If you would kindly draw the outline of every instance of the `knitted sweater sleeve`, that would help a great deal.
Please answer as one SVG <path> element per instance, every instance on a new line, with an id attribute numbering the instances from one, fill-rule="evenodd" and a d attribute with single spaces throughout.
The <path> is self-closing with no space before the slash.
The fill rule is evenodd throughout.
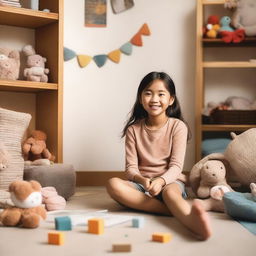
<path id="1" fill-rule="evenodd" d="M 186 151 L 187 139 L 188 130 L 186 126 L 183 122 L 179 122 L 177 126 L 175 127 L 172 138 L 172 147 L 170 159 L 168 169 L 161 177 L 165 180 L 166 184 L 166 185 L 171 183 L 177 180 L 181 173 L 183 168 L 184 160 Z"/>
<path id="2" fill-rule="evenodd" d="M 129 180 L 133 180 L 135 175 L 138 174 L 140 174 L 138 167 L 138 159 L 136 147 L 136 139 L 132 127 L 129 127 L 127 130 L 125 140 L 125 146 L 126 162 L 126 166 L 125 170 L 126 178 Z"/>

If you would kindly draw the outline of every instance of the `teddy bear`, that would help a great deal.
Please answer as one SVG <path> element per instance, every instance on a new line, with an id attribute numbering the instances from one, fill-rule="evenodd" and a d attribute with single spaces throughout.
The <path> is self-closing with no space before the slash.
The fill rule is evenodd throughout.
<path id="1" fill-rule="evenodd" d="M 20 66 L 20 56 L 19 51 L 15 50 L 11 50 L 7 48 L 0 48 L 0 79 L 13 80 L 17 80 L 19 76 Z"/>
<path id="2" fill-rule="evenodd" d="M 49 69 L 45 67 L 46 58 L 45 58 L 38 54 L 36 54 L 34 49 L 31 45 L 27 45 L 23 47 L 23 52 L 27 57 L 27 62 L 26 60 L 27 67 L 24 71 L 24 75 L 27 79 L 29 81 L 43 82 L 47 82 L 48 81 L 48 77 L 47 74 L 49 73 Z"/>
<path id="3" fill-rule="evenodd" d="M 204 30 L 204 35 L 208 38 L 216 38 L 218 33 L 218 31 L 220 28 L 219 21 L 219 17 L 216 15 L 210 15 L 207 20 L 207 25 L 203 28 Z"/>
<path id="4" fill-rule="evenodd" d="M 30 137 L 26 139 L 24 143 L 23 144 L 22 149 L 25 162 L 25 165 L 50 165 L 51 161 L 55 161 L 55 156 L 47 149 L 46 144 L 47 135 L 42 131 L 40 130 L 33 130 Z"/>
<path id="5" fill-rule="evenodd" d="M 0 142 L 0 171 L 1 171 L 5 170 L 8 166 L 10 160 L 10 156 L 4 145 L 4 143 Z"/>
<path id="6" fill-rule="evenodd" d="M 225 165 L 227 174 L 226 178 L 228 182 L 237 183 L 236 185 L 239 185 L 249 188 L 251 183 L 256 183 L 256 155 L 255 151 L 256 147 L 256 128 L 251 128 L 242 133 L 238 135 L 232 132 L 231 133 L 232 141 L 228 145 L 224 153 L 213 153 L 206 156 L 193 166 L 190 172 L 189 180 L 193 191 L 196 192 L 199 186 L 200 180 L 200 174 L 201 166 L 206 162 L 210 160 L 218 160 L 222 161 Z"/>
<path id="7" fill-rule="evenodd" d="M 14 205 L 14 207 L 7 208 L 1 213 L 0 218 L 1 223 L 5 226 L 20 226 L 26 228 L 37 228 L 40 223 L 40 219 L 46 219 L 46 212 L 45 208 L 41 205 L 42 203 L 41 184 L 34 180 L 28 181 L 24 181 L 18 180 L 20 181 L 13 181 L 9 186 L 9 191 L 11 194 L 11 199 Z"/>
<path id="8" fill-rule="evenodd" d="M 215 198 L 215 193 L 217 198 L 218 196 L 218 192 L 217 188 L 221 190 L 222 186 L 232 192 L 232 188 L 227 184 L 226 179 L 226 169 L 222 161 L 216 160 L 207 160 L 203 163 L 202 164 L 201 162 L 196 171 L 192 170 L 190 174 L 190 184 L 193 184 L 192 188 L 196 194 L 199 198 L 207 198 L 211 196 Z M 210 189 L 214 188 L 214 190 L 213 191 Z M 224 189 L 226 193 L 226 191 L 228 190 Z"/>
<path id="9" fill-rule="evenodd" d="M 255 16 L 256 10 L 256 1 L 254 0 L 237 0 L 237 7 L 233 15 L 232 20 L 232 24 L 235 28 L 244 30 L 246 36 L 255 36 L 256 34 L 256 14 Z"/>

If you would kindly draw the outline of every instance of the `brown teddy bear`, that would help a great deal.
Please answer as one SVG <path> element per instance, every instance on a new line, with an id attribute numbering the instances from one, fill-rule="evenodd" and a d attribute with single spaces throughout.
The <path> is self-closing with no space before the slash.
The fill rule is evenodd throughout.
<path id="1" fill-rule="evenodd" d="M 45 208 L 41 205 L 42 203 L 41 185 L 36 181 L 30 180 L 32 181 L 16 181 L 12 182 L 9 186 L 9 192 L 11 193 L 11 197 L 14 207 L 7 208 L 2 212 L 0 216 L 0 220 L 4 226 L 20 226 L 26 228 L 35 228 L 39 226 L 40 220 L 41 218 L 46 219 L 46 212 Z"/>
<path id="2" fill-rule="evenodd" d="M 19 76 L 20 64 L 20 56 L 19 51 L 7 49 L 8 48 L 0 48 L 0 79 L 13 80 L 17 80 Z"/>
<path id="3" fill-rule="evenodd" d="M 50 161 L 54 161 L 55 160 L 55 156 L 50 153 L 46 146 L 46 141 L 47 137 L 45 133 L 43 131 L 37 130 L 33 130 L 35 131 L 32 131 L 31 135 L 24 143 L 22 148 L 25 162 L 26 165 L 50 165 Z"/>
<path id="4" fill-rule="evenodd" d="M 199 198 L 207 198 L 211 196 L 213 194 L 217 196 L 219 196 L 215 194 L 218 194 L 215 189 L 220 189 L 223 193 L 229 191 L 233 191 L 231 187 L 227 184 L 226 179 L 226 169 L 222 161 L 216 160 L 208 160 L 204 163 L 201 163 L 197 168 L 193 168 L 191 171 L 190 176 L 190 183 L 196 194 Z M 215 191 L 211 191 L 213 187 Z"/>

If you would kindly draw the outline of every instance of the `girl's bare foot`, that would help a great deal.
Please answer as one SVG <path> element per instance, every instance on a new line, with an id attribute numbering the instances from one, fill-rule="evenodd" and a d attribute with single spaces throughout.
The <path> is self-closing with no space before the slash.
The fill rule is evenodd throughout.
<path id="1" fill-rule="evenodd" d="M 199 240 L 206 240 L 210 237 L 212 232 L 211 233 L 210 220 L 208 214 L 205 210 L 200 201 L 201 200 L 194 200 L 192 204 L 191 212 L 190 213 L 187 217 L 186 225 L 195 235 Z"/>

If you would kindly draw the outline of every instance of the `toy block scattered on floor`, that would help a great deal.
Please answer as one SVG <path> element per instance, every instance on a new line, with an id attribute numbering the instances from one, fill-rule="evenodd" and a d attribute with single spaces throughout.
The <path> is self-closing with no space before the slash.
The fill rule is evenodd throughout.
<path id="1" fill-rule="evenodd" d="M 103 219 L 95 218 L 93 219 L 89 219 L 88 222 L 88 232 L 90 233 L 97 234 L 99 235 L 104 233 L 104 221 Z"/>
<path id="2" fill-rule="evenodd" d="M 56 217 L 55 220 L 55 229 L 58 230 L 72 230 L 72 227 L 71 218 L 67 216 L 63 216 L 61 217 Z"/>
<path id="3" fill-rule="evenodd" d="M 152 240 L 158 242 L 166 243 L 170 241 L 172 237 L 170 233 L 153 233 L 152 236 Z"/>
<path id="4" fill-rule="evenodd" d="M 131 244 L 113 244 L 112 247 L 112 251 L 115 252 L 130 252 L 132 248 Z"/>
<path id="5" fill-rule="evenodd" d="M 48 244 L 59 245 L 63 245 L 64 243 L 64 233 L 60 232 L 52 232 L 48 233 Z"/>
<path id="6" fill-rule="evenodd" d="M 144 217 L 136 217 L 132 219 L 132 225 L 133 227 L 140 228 L 144 226 L 145 221 Z"/>

